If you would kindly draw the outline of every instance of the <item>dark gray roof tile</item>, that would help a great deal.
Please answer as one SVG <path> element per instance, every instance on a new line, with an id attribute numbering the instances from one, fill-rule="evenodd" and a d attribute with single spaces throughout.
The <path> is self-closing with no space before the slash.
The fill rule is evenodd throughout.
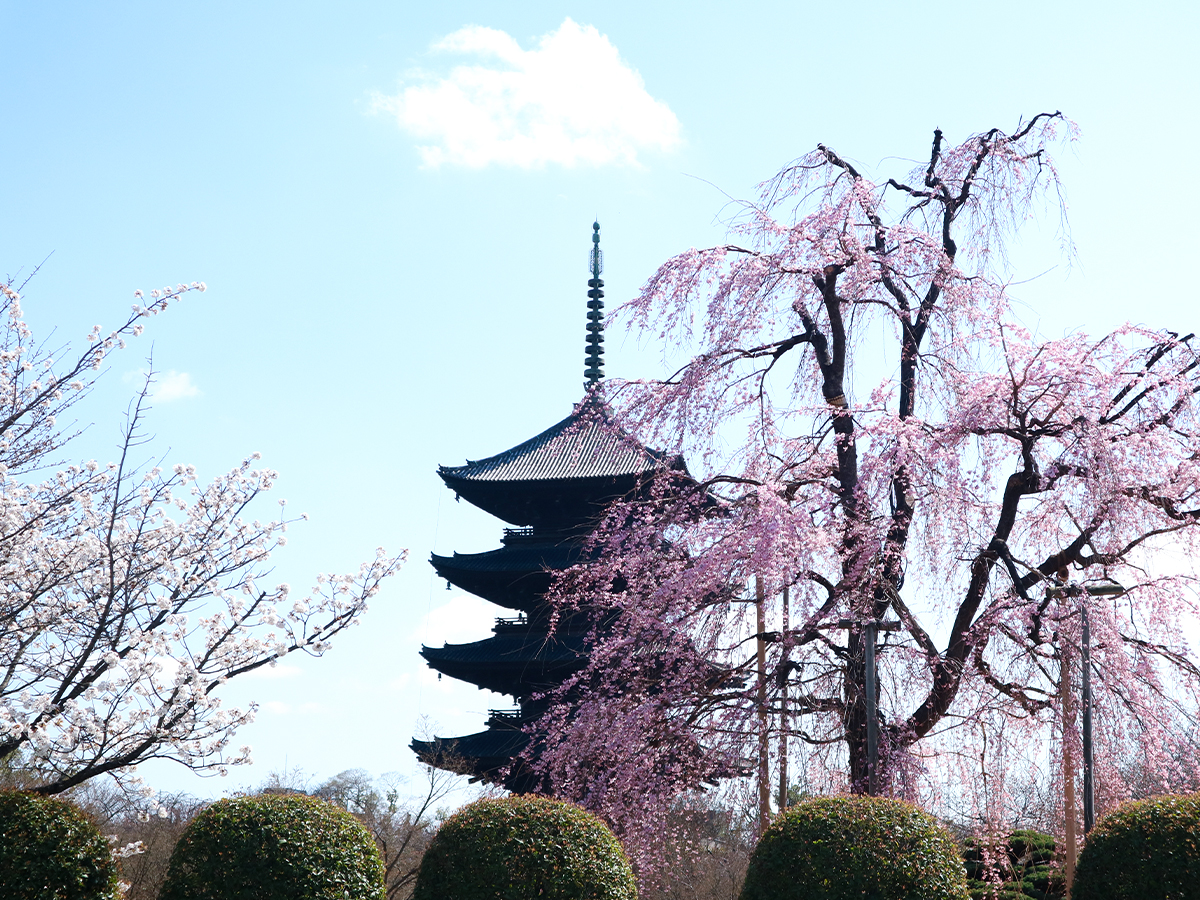
<path id="1" fill-rule="evenodd" d="M 439 467 L 442 478 L 476 481 L 534 481 L 623 476 L 647 473 L 671 464 L 671 460 L 666 454 L 647 448 L 615 424 L 604 402 L 590 393 L 568 417 L 540 434 L 502 453 L 458 467 Z"/>

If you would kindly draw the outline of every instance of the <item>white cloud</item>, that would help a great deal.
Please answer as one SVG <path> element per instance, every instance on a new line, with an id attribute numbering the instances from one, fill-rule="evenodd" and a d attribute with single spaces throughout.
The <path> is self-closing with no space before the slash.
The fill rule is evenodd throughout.
<path id="1" fill-rule="evenodd" d="M 164 403 L 189 397 L 199 396 L 202 392 L 192 381 L 189 373 L 173 371 L 149 373 L 145 368 L 125 372 L 122 377 L 122 382 L 129 385 L 136 385 L 138 389 L 144 388 L 148 375 L 152 378 L 148 398 L 155 403 Z"/>
<path id="2" fill-rule="evenodd" d="M 189 373 L 171 370 L 154 376 L 154 382 L 150 396 L 151 401 L 157 403 L 164 403 L 200 395 L 200 389 L 192 382 Z"/>
<path id="3" fill-rule="evenodd" d="M 433 44 L 434 50 L 479 58 L 479 64 L 454 66 L 448 75 L 440 76 L 421 71 L 414 74 L 395 96 L 374 96 L 373 109 L 395 115 L 401 127 L 422 142 L 417 146 L 425 166 L 435 168 L 444 164 L 480 168 L 493 164 L 532 169 L 553 163 L 565 166 L 638 165 L 638 152 L 644 150 L 670 151 L 682 144 L 679 121 L 665 103 L 650 96 L 638 72 L 623 61 L 614 45 L 593 26 L 581 26 L 567 17 L 557 31 L 542 36 L 536 49 L 523 50 L 514 38 L 500 30 L 470 25 Z"/>

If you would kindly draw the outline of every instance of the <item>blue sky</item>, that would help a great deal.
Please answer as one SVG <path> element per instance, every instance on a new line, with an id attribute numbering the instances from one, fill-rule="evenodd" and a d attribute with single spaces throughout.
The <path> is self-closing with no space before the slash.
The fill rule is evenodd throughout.
<path id="1" fill-rule="evenodd" d="M 208 797 L 262 781 L 269 771 L 298 766 L 318 780 L 355 766 L 374 772 L 413 770 L 408 742 L 424 715 L 445 735 L 474 731 L 503 699 L 432 677 L 416 653 L 420 644 L 486 637 L 496 610 L 434 582 L 427 554 L 486 550 L 497 545 L 501 523 L 452 499 L 434 470 L 502 450 L 559 420 L 581 394 L 589 225 L 601 220 L 609 304 L 628 298 L 671 253 L 721 240 L 723 207 L 821 141 L 873 171 L 901 174 L 926 153 L 934 126 L 951 139 L 1058 108 L 1080 124 L 1083 138 L 1061 158 L 1078 258 L 1069 268 L 1057 253 L 1054 220 L 1030 223 L 1013 255 L 1014 292 L 1044 333 L 1104 330 L 1127 319 L 1182 331 L 1196 330 L 1192 157 L 1200 142 L 1196 7 L 1183 3 L 898 3 L 600 3 L 224 2 L 0 3 L 5 62 L 0 81 L 0 272 L 17 275 L 45 263 L 25 291 L 27 316 L 39 334 L 80 342 L 92 325 L 117 322 L 137 290 L 202 279 L 209 287 L 158 318 L 110 370 L 86 410 L 79 456 L 112 456 L 135 374 L 150 353 L 167 386 L 149 421 L 161 453 L 213 477 L 255 450 L 282 475 L 276 494 L 312 520 L 293 531 L 275 570 L 278 580 L 307 586 L 318 572 L 351 570 L 378 546 L 410 549 L 411 559 L 357 628 L 320 660 L 288 658 L 273 674 L 229 685 L 228 702 L 257 699 L 264 708 L 237 741 L 254 745 L 255 766 L 203 782 L 178 767 L 145 767 L 150 782 Z M 638 378 L 660 372 L 658 350 L 615 332 L 608 337 L 608 374 Z"/>

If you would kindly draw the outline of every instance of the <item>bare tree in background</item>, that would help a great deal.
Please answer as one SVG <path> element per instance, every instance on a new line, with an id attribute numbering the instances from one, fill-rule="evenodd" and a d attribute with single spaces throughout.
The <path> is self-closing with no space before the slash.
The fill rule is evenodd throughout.
<path id="1" fill-rule="evenodd" d="M 458 780 L 452 773 L 424 765 L 421 789 L 406 800 L 402 799 L 402 781 L 397 775 L 386 775 L 376 781 L 362 769 L 346 770 L 315 789 L 312 794 L 341 807 L 355 815 L 374 836 L 384 864 L 388 900 L 404 900 L 411 896 L 421 860 L 437 826 L 440 806 Z"/>

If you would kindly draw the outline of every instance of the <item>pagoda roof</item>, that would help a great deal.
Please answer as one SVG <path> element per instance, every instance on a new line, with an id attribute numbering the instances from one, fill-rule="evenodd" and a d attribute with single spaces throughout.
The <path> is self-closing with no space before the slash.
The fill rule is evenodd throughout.
<path id="1" fill-rule="evenodd" d="M 654 473 L 668 469 L 685 470 L 682 458 L 649 449 L 614 423 L 606 403 L 594 392 L 589 392 L 568 417 L 532 438 L 494 456 L 453 467 L 439 466 L 439 474 L 456 495 L 512 524 L 547 530 L 575 530 L 592 527 L 610 503 L 635 491 Z"/>
<path id="2" fill-rule="evenodd" d="M 495 635 L 479 641 L 461 644 L 446 644 L 440 648 L 423 646 L 420 652 L 435 668 L 449 664 L 516 664 L 522 666 L 568 660 L 582 662 L 585 658 L 585 636 L 579 633 L 550 637 L 543 631 L 532 630 L 525 633 Z"/>
<path id="3" fill-rule="evenodd" d="M 545 631 L 531 630 L 526 632 L 502 633 L 486 639 L 466 644 L 447 644 L 440 648 L 423 646 L 420 652 L 432 668 L 449 676 L 493 691 L 520 697 L 559 683 L 586 663 L 586 634 L 578 633 L 548 637 Z"/>
<path id="4" fill-rule="evenodd" d="M 480 553 L 463 554 L 456 552 L 451 556 L 431 555 L 430 561 L 439 576 L 462 589 L 506 608 L 531 611 L 545 604 L 543 597 L 550 588 L 554 572 L 566 569 L 585 558 L 583 540 L 554 540 L 536 541 L 507 539 L 504 547 Z"/>
<path id="5" fill-rule="evenodd" d="M 538 571 L 566 569 L 578 562 L 582 555 L 582 541 L 527 545 L 511 545 L 485 552 L 464 554 L 455 552 L 449 557 L 431 554 L 431 563 L 440 573 L 443 568 L 467 572 L 488 572 L 521 574 Z"/>
<path id="6" fill-rule="evenodd" d="M 430 741 L 414 739 L 409 746 L 422 761 L 461 774 L 485 776 L 506 765 L 525 748 L 530 738 L 519 729 L 505 730 L 491 728 L 484 731 L 459 737 L 449 738 L 438 737 Z"/>
<path id="7" fill-rule="evenodd" d="M 590 392 L 567 417 L 534 437 L 496 455 L 455 467 L 439 466 L 439 473 L 444 479 L 460 481 L 514 482 L 617 477 L 650 473 L 670 465 L 674 459 L 667 454 L 647 448 L 613 422 L 608 406 L 594 392 Z"/>
<path id="8" fill-rule="evenodd" d="M 436 738 L 430 741 L 414 739 L 409 746 L 422 762 L 458 774 L 471 776 L 471 781 L 485 781 L 502 784 L 505 788 L 516 793 L 525 793 L 534 790 L 537 784 L 537 778 L 522 761 L 516 758 L 529 744 L 529 736 L 518 730 L 492 729 L 455 738 Z"/>

